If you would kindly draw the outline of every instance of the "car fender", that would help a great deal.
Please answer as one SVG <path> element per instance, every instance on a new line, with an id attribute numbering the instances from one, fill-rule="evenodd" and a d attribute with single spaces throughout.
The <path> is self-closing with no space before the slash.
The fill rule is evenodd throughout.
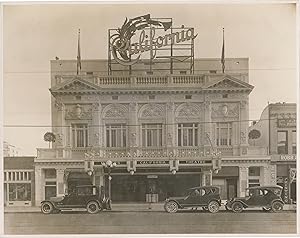
<path id="1" fill-rule="evenodd" d="M 245 208 L 249 207 L 248 206 L 244 201 L 238 199 L 236 200 L 235 200 L 231 202 L 231 207 L 232 205 L 232 204 L 236 202 L 240 202 L 244 207 Z"/>
<path id="2" fill-rule="evenodd" d="M 171 199 L 166 202 L 168 202 L 172 201 L 176 203 L 178 206 L 178 207 L 182 209 L 184 207 L 179 203 L 177 203 L 179 202 L 173 199 Z"/>
<path id="3" fill-rule="evenodd" d="M 89 202 L 94 202 L 92 201 L 97 202 L 98 206 L 103 209 L 103 205 L 102 204 L 99 200 L 95 199 L 91 199 L 87 201 L 86 205 L 86 207 Z"/>
<path id="4" fill-rule="evenodd" d="M 284 206 L 284 203 L 281 199 L 277 198 L 273 200 L 272 200 L 270 204 L 271 204 L 276 201 L 277 201 L 283 204 Z"/>
<path id="5" fill-rule="evenodd" d="M 216 201 L 219 205 L 220 207 L 222 205 L 220 200 L 213 198 L 215 199 L 211 199 L 208 203 L 210 203 L 212 201 Z"/>
<path id="6" fill-rule="evenodd" d="M 45 200 L 41 202 L 41 207 L 43 203 L 47 202 L 51 203 L 54 208 L 55 209 L 59 209 L 53 201 L 47 200 Z"/>

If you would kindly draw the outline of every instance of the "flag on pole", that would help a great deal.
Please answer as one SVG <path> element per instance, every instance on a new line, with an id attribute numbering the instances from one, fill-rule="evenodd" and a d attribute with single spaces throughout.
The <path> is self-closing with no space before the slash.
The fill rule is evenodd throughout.
<path id="1" fill-rule="evenodd" d="M 224 75 L 225 69 L 225 48 L 224 33 L 224 27 L 223 30 L 223 38 L 222 53 L 221 57 L 222 71 Z"/>
<path id="2" fill-rule="evenodd" d="M 80 30 L 79 28 L 78 37 L 78 45 L 77 60 L 77 75 L 80 73 L 81 69 L 81 61 L 80 46 Z"/>

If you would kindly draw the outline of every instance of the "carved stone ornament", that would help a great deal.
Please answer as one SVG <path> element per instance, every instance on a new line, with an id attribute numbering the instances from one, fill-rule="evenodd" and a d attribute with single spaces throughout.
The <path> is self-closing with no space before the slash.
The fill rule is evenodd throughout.
<path id="1" fill-rule="evenodd" d="M 55 102 L 54 106 L 59 110 L 63 110 L 63 103 L 58 99 L 56 99 Z"/>
<path id="2" fill-rule="evenodd" d="M 216 104 L 212 104 L 212 117 L 217 118 L 235 117 L 238 117 L 238 106 L 237 104 L 215 103 Z"/>
<path id="3" fill-rule="evenodd" d="M 167 104 L 167 110 L 169 111 L 173 111 L 174 109 L 174 102 L 170 102 L 168 103 Z"/>
<path id="4" fill-rule="evenodd" d="M 74 108 L 68 109 L 66 109 L 66 119 L 92 119 L 92 108 L 90 107 L 83 106 L 79 104 L 78 104 L 73 107 Z"/>
<path id="5" fill-rule="evenodd" d="M 141 118 L 160 118 L 165 116 L 165 114 L 164 110 L 162 106 L 158 104 L 146 104 L 140 109 L 140 113 L 139 114 Z"/>
<path id="6" fill-rule="evenodd" d="M 95 133 L 94 136 L 94 140 L 96 145 L 99 145 L 100 143 L 100 134 L 99 133 Z"/>
<path id="7" fill-rule="evenodd" d="M 136 146 L 137 145 L 136 138 L 136 133 L 131 133 L 130 141 L 131 140 L 130 142 L 131 146 Z"/>
<path id="8" fill-rule="evenodd" d="M 128 116 L 128 110 L 124 105 L 118 104 L 111 104 L 107 106 L 103 109 L 104 118 L 111 118 L 126 119 Z"/>
<path id="9" fill-rule="evenodd" d="M 63 134 L 57 134 L 56 137 L 56 142 L 58 146 L 62 146 L 63 144 Z"/>
<path id="10" fill-rule="evenodd" d="M 130 102 L 129 106 L 131 111 L 135 112 L 137 109 L 137 103 L 135 102 Z"/>
<path id="11" fill-rule="evenodd" d="M 92 106 L 93 111 L 99 111 L 99 103 L 93 103 Z"/>
<path id="12" fill-rule="evenodd" d="M 82 90 L 94 90 L 96 89 L 88 85 L 78 81 L 75 81 L 69 84 L 64 87 L 65 90 L 77 90 L 75 91 Z"/>
<path id="13" fill-rule="evenodd" d="M 168 133 L 167 135 L 167 139 L 168 145 L 172 145 L 172 133 Z"/>
<path id="14" fill-rule="evenodd" d="M 242 131 L 241 131 L 240 135 L 241 141 L 241 143 L 246 143 L 246 133 Z"/>
<path id="15" fill-rule="evenodd" d="M 195 104 L 185 103 L 181 105 L 177 108 L 176 116 L 179 117 L 199 117 L 201 116 L 201 112 L 199 107 Z"/>

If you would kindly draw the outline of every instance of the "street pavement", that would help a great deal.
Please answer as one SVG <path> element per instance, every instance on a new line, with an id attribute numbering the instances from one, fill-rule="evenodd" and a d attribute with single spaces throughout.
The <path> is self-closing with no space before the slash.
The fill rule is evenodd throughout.
<path id="1" fill-rule="evenodd" d="M 161 210 L 155 209 L 142 209 L 134 211 L 117 210 L 115 206 L 113 211 L 106 211 L 96 214 L 88 214 L 85 212 L 65 212 L 57 214 L 45 215 L 39 212 L 6 212 L 4 215 L 4 230 L 5 234 L 101 234 L 199 234 L 239 234 L 243 233 L 258 234 L 296 234 L 296 213 L 293 211 L 285 211 L 278 213 L 270 213 L 259 210 L 250 210 L 237 214 L 223 210 L 213 214 L 201 210 L 195 211 L 188 210 L 180 211 L 175 214 L 169 214 Z"/>

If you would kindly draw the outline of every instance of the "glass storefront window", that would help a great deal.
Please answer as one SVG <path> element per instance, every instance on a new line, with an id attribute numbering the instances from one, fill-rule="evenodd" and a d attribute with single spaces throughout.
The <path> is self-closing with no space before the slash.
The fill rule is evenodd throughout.
<path id="1" fill-rule="evenodd" d="M 45 169 L 45 179 L 56 179 L 56 169 Z"/>
<path id="2" fill-rule="evenodd" d="M 142 143 L 144 147 L 161 147 L 162 145 L 162 124 L 143 124 L 142 127 Z"/>
<path id="3" fill-rule="evenodd" d="M 117 125 L 106 125 L 106 146 L 109 147 L 126 147 L 126 126 L 121 124 Z"/>
<path id="4" fill-rule="evenodd" d="M 296 131 L 292 131 L 292 154 L 296 154 L 297 144 L 297 136 Z"/>
<path id="5" fill-rule="evenodd" d="M 230 146 L 232 141 L 232 127 L 231 123 L 217 123 L 216 128 L 217 133 L 216 138 L 216 145 L 219 146 Z"/>
<path id="6" fill-rule="evenodd" d="M 178 146 L 198 146 L 198 124 L 196 123 L 186 123 L 182 124 L 178 124 Z"/>
<path id="7" fill-rule="evenodd" d="M 31 201 L 31 184 L 29 183 L 13 183 L 9 184 L 9 201 Z"/>
<path id="8" fill-rule="evenodd" d="M 287 131 L 278 131 L 277 135 L 278 139 L 278 144 L 277 146 L 278 150 L 278 154 L 288 154 L 288 146 Z"/>
<path id="9" fill-rule="evenodd" d="M 260 167 L 249 167 L 248 174 L 249 172 L 249 176 L 260 176 Z"/>
<path id="10" fill-rule="evenodd" d="M 87 147 L 88 145 L 88 125 L 86 124 L 73 124 L 72 127 L 72 143 L 73 147 Z"/>

